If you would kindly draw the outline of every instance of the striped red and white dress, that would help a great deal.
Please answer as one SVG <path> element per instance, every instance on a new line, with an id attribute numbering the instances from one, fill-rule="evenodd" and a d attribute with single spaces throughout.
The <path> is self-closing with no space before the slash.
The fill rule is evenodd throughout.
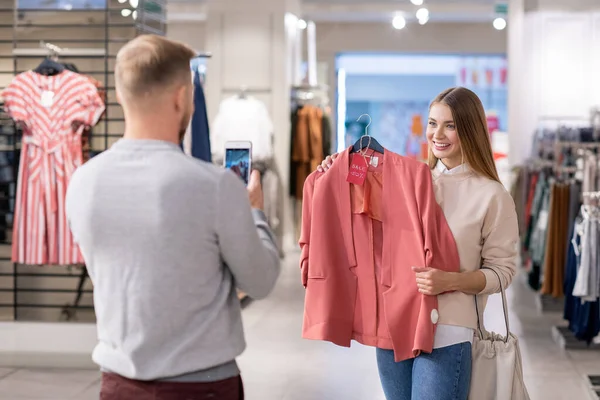
<path id="1" fill-rule="evenodd" d="M 73 173 L 82 163 L 81 133 L 85 126 L 94 126 L 104 111 L 104 104 L 96 88 L 87 77 L 66 70 L 57 75 L 46 76 L 30 71 L 18 75 L 2 93 L 6 110 L 12 118 L 23 125 L 23 138 L 17 188 L 13 228 L 12 255 L 13 262 L 32 265 L 70 265 L 83 263 L 83 257 L 74 241 L 67 222 L 65 208 L 65 199 L 67 187 Z M 75 120 L 83 124 L 76 130 L 72 127 Z"/>

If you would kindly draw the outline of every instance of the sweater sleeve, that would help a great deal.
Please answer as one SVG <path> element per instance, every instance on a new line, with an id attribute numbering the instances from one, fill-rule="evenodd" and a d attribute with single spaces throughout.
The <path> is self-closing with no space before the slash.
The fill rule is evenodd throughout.
<path id="1" fill-rule="evenodd" d="M 274 287 L 280 272 L 280 263 L 278 251 L 272 233 L 262 212 L 256 210 L 252 210 L 248 201 L 247 192 L 242 181 L 230 171 L 223 171 L 217 191 L 217 206 L 216 219 L 218 240 L 222 258 L 234 277 L 237 287 L 254 299 L 261 299 L 266 297 Z"/>
<path id="2" fill-rule="evenodd" d="M 482 266 L 496 271 L 498 275 L 487 269 L 480 270 L 486 275 L 486 286 L 479 294 L 491 294 L 501 292 L 499 277 L 505 290 L 510 285 L 516 272 L 517 245 L 519 236 L 516 210 L 513 199 L 502 187 L 502 192 L 493 196 L 485 217 L 482 229 Z"/>
<path id="3" fill-rule="evenodd" d="M 422 225 L 424 238 L 425 266 L 449 272 L 459 272 L 460 268 L 460 261 L 457 247 L 453 235 L 440 207 L 436 200 L 431 173 L 427 166 L 423 165 L 419 172 L 416 180 L 417 188 L 417 203 L 420 214 Z"/>
<path id="4" fill-rule="evenodd" d="M 303 187 L 302 214 L 301 232 L 299 242 L 301 253 L 300 259 L 301 279 L 302 285 L 306 288 L 308 279 L 308 270 L 309 266 L 308 264 L 311 228 L 312 208 L 312 203 L 314 191 L 315 179 L 315 175 L 313 172 L 306 180 Z"/>

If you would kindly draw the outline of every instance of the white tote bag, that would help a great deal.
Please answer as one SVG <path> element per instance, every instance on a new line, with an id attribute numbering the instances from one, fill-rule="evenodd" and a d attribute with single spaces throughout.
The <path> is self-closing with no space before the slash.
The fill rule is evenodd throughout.
<path id="1" fill-rule="evenodd" d="M 472 349 L 472 373 L 468 400 L 530 400 L 524 381 L 521 356 L 517 337 L 510 332 L 506 297 L 504 288 L 497 272 L 490 268 L 498 277 L 500 281 L 502 300 L 507 336 L 503 336 L 497 333 L 484 331 L 480 322 L 476 296 L 475 298 L 478 326 Z"/>

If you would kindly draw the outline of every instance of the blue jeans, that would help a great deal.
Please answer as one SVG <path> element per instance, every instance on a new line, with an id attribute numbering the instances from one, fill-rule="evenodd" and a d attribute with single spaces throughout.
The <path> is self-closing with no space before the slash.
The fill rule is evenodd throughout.
<path id="1" fill-rule="evenodd" d="M 377 349 L 377 361 L 380 378 L 387 400 L 466 400 L 468 396 L 471 376 L 472 354 L 471 343 L 467 342 L 436 349 L 430 354 L 423 353 L 417 357 L 396 363 L 394 359 L 394 354 L 392 350 Z"/>

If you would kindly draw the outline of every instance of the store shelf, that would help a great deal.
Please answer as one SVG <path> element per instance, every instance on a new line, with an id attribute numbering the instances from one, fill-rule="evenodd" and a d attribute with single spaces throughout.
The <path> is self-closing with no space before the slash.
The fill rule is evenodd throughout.
<path id="1" fill-rule="evenodd" d="M 548 313 L 562 313 L 564 310 L 564 298 L 558 298 L 558 299 L 548 295 L 544 295 L 540 294 L 537 298 L 537 304 L 538 308 L 541 312 Z"/>
<path id="2" fill-rule="evenodd" d="M 589 374 L 588 379 L 592 388 L 593 395 L 597 396 L 595 397 L 599 399 L 600 399 L 600 376 L 598 375 L 590 375 Z"/>
<path id="3" fill-rule="evenodd" d="M 589 345 L 587 343 L 576 338 L 574 334 L 567 327 L 563 326 L 554 326 L 552 329 L 552 334 L 553 338 L 557 343 L 560 347 L 566 350 L 579 350 L 596 351 L 600 351 L 600 344 L 593 343 Z"/>

